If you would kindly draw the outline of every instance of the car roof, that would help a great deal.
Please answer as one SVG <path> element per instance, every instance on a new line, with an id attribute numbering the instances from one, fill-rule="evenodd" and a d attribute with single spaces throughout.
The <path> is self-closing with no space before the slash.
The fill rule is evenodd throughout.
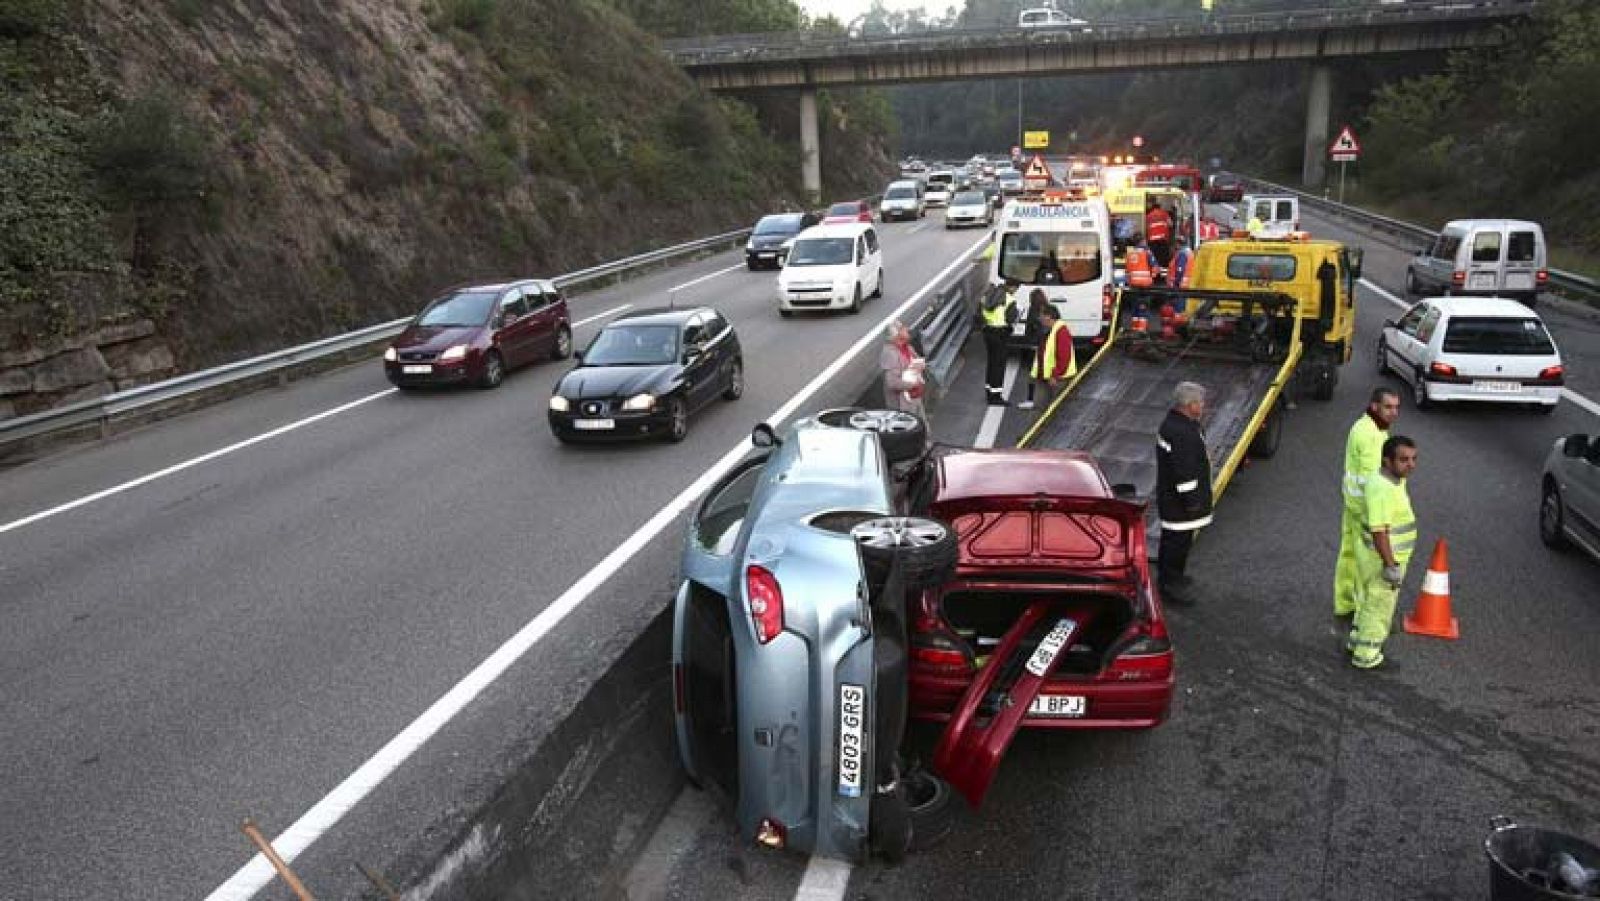
<path id="1" fill-rule="evenodd" d="M 1503 230 L 1513 228 L 1543 231 L 1539 224 L 1528 220 L 1506 219 L 1460 219 L 1447 222 L 1444 228 L 1465 230 L 1476 229 L 1488 229 Z"/>
<path id="2" fill-rule="evenodd" d="M 675 308 L 656 307 L 627 312 L 612 321 L 608 326 L 623 323 L 634 325 L 646 324 L 651 325 L 681 325 L 696 313 L 715 312 L 709 307 Z"/>
<path id="3" fill-rule="evenodd" d="M 839 223 L 826 223 L 813 226 L 800 233 L 795 240 L 813 238 L 855 238 L 871 227 L 870 223 L 860 222 L 843 222 Z"/>
<path id="4" fill-rule="evenodd" d="M 1529 309 L 1525 304 L 1513 299 L 1495 297 L 1473 297 L 1452 296 L 1427 298 L 1425 302 L 1438 307 L 1445 313 L 1451 316 L 1471 316 L 1496 318 L 1539 319 L 1537 313 Z"/>
<path id="5" fill-rule="evenodd" d="M 991 496 L 1044 494 L 1052 496 L 1063 496 L 1107 498 L 1112 496 L 1104 476 L 1091 455 L 1080 451 L 1046 450 L 989 449 L 964 451 L 940 457 L 936 503 Z"/>
<path id="6" fill-rule="evenodd" d="M 471 292 L 475 293 L 486 292 L 502 292 L 512 287 L 517 287 L 529 285 L 536 285 L 543 291 L 552 292 L 557 290 L 554 282 L 546 279 L 517 279 L 503 282 L 464 285 L 450 289 L 447 294 Z"/>

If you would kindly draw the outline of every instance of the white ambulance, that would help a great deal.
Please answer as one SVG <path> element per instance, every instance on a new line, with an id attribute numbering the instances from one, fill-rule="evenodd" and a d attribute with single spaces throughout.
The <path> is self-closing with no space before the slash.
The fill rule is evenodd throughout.
<path id="1" fill-rule="evenodd" d="M 999 219 L 989 281 L 993 285 L 1015 280 L 1017 304 L 1024 306 L 1034 287 L 1043 290 L 1079 345 L 1101 345 L 1110 331 L 1113 295 L 1112 247 L 1107 208 L 1103 199 L 1047 192 L 1041 196 L 1029 194 L 1007 203 Z M 1011 344 L 1025 345 L 1020 320 Z"/>

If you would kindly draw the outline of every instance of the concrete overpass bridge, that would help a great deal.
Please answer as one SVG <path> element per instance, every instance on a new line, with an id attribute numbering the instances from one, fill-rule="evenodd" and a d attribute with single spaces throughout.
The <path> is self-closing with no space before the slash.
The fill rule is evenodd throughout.
<path id="1" fill-rule="evenodd" d="M 1217 15 L 1094 21 L 1087 30 L 1065 28 L 1033 29 L 944 30 L 864 37 L 806 32 L 735 35 L 681 39 L 664 42 L 669 56 L 707 90 L 719 91 L 791 89 L 799 90 L 804 186 L 814 194 L 820 192 L 816 89 L 831 86 L 857 86 L 1206 67 L 1305 61 L 1310 66 L 1302 179 L 1307 186 L 1320 186 L 1324 177 L 1334 65 L 1341 59 L 1425 53 L 1493 46 L 1504 40 L 1503 25 L 1524 19 L 1537 7 L 1537 0 L 1438 0 Z"/>

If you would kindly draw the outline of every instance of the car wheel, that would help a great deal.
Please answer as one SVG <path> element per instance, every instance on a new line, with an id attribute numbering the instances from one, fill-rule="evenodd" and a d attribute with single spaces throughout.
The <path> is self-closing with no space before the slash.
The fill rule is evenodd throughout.
<path id="1" fill-rule="evenodd" d="M 725 400 L 732 401 L 739 399 L 743 394 L 745 386 L 742 364 L 742 360 L 735 360 L 731 364 L 727 386 L 722 395 Z"/>
<path id="2" fill-rule="evenodd" d="M 954 825 L 957 807 L 952 803 L 953 795 L 947 782 L 925 769 L 916 768 L 902 776 L 901 781 L 912 823 L 911 851 L 920 851 L 932 848 L 949 835 Z"/>
<path id="3" fill-rule="evenodd" d="M 897 410 L 844 408 L 820 412 L 816 418 L 825 425 L 877 433 L 887 461 L 892 465 L 915 459 L 922 454 L 927 438 L 926 422 L 914 414 Z"/>
<path id="4" fill-rule="evenodd" d="M 872 297 L 877 298 L 881 298 L 884 293 L 884 287 L 885 275 L 884 271 L 880 268 L 876 285 Z"/>
<path id="5" fill-rule="evenodd" d="M 1538 414 L 1547 416 L 1552 415 L 1557 405 L 1553 404 L 1536 403 L 1532 405 L 1533 411 Z"/>
<path id="6" fill-rule="evenodd" d="M 1378 375 L 1382 376 L 1387 375 L 1390 370 L 1388 363 L 1388 350 L 1385 341 L 1380 337 L 1376 350 L 1376 367 Z"/>
<path id="7" fill-rule="evenodd" d="M 891 865 L 903 862 L 914 841 L 913 825 L 903 787 L 897 785 L 893 791 L 872 793 L 869 803 L 868 839 L 872 852 Z"/>
<path id="8" fill-rule="evenodd" d="M 1420 410 L 1428 409 L 1433 405 L 1427 394 L 1426 380 L 1421 370 L 1416 370 L 1413 377 L 1413 398 L 1416 408 Z"/>
<path id="9" fill-rule="evenodd" d="M 483 366 L 483 372 L 479 382 L 479 387 L 486 390 L 496 389 L 504 379 L 504 363 L 498 351 L 492 350 L 486 353 Z"/>
<path id="10" fill-rule="evenodd" d="M 668 409 L 669 427 L 665 437 L 669 442 L 676 443 L 683 441 L 686 437 L 688 432 L 688 410 L 686 402 L 680 397 L 674 397 L 668 400 Z"/>
<path id="11" fill-rule="evenodd" d="M 791 318 L 794 314 L 793 310 L 786 309 L 779 307 L 779 313 L 782 318 Z"/>
<path id="12" fill-rule="evenodd" d="M 1544 488 L 1540 510 L 1540 537 L 1545 545 L 1554 549 L 1565 549 L 1569 543 L 1564 532 L 1564 503 L 1559 490 L 1553 482 L 1547 482 Z"/>
<path id="13" fill-rule="evenodd" d="M 852 315 L 857 314 L 861 311 L 862 303 L 862 293 L 860 283 L 855 286 L 851 304 L 846 310 Z"/>
<path id="14" fill-rule="evenodd" d="M 748 259 L 746 264 L 749 271 L 756 271 L 759 267 L 756 261 Z"/>
<path id="15" fill-rule="evenodd" d="M 569 358 L 573 350 L 571 329 L 567 326 L 562 324 L 558 329 L 554 348 L 552 352 L 552 360 L 563 360 Z"/>
<path id="16" fill-rule="evenodd" d="M 850 534 L 860 553 L 870 585 L 881 586 L 887 581 L 891 572 L 897 567 L 908 592 L 947 581 L 954 574 L 958 557 L 958 542 L 953 530 L 942 522 L 926 518 L 891 516 L 866 520 L 853 527 Z"/>

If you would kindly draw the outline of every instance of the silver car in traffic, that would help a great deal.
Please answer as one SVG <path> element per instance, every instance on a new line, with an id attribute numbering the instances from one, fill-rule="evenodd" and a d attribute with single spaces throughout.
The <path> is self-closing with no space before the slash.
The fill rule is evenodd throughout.
<path id="1" fill-rule="evenodd" d="M 1540 521 L 1541 538 L 1548 546 L 1559 549 L 1575 545 L 1600 561 L 1600 435 L 1571 434 L 1558 440 L 1546 458 L 1542 478 Z"/>

